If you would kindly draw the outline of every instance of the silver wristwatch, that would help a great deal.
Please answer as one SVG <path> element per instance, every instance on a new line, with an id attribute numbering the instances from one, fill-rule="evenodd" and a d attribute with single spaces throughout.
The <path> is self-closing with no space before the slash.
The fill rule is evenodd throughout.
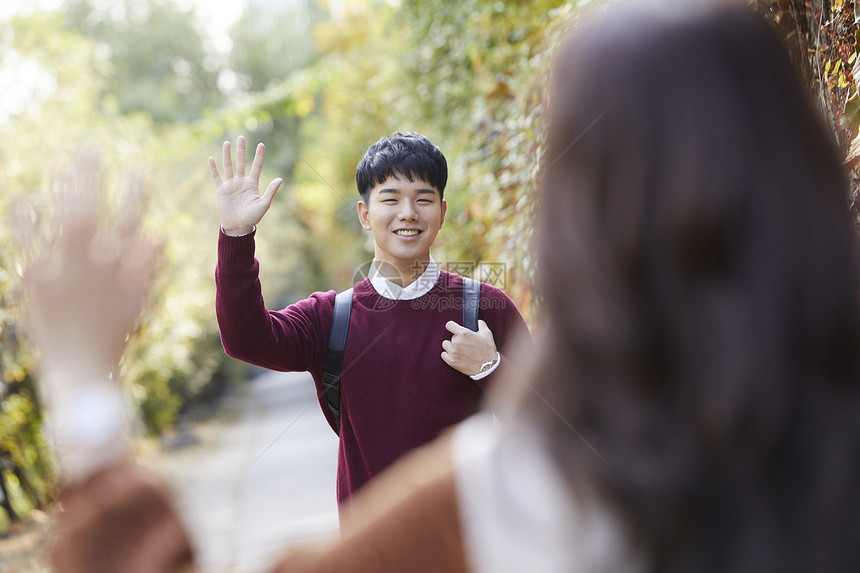
<path id="1" fill-rule="evenodd" d="M 484 373 L 488 371 L 494 367 L 498 360 L 498 355 L 496 357 L 489 361 L 483 363 L 480 368 L 479 374 Z"/>

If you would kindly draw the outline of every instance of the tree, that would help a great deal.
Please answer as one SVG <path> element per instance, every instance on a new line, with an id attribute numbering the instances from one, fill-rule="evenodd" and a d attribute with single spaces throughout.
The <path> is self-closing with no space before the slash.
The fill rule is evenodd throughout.
<path id="1" fill-rule="evenodd" d="M 195 24 L 193 11 L 180 9 L 175 3 L 165 0 L 120 0 L 108 4 L 91 0 L 69 0 L 64 8 L 69 26 L 96 42 L 96 70 L 103 79 L 102 104 L 107 111 L 114 109 L 122 114 L 145 112 L 157 122 L 188 121 L 199 118 L 203 109 L 219 104 L 223 96 L 218 87 L 219 61 L 215 55 L 207 53 L 202 37 Z"/>
<path id="2" fill-rule="evenodd" d="M 312 61 L 314 54 L 311 32 L 313 25 L 323 16 L 311 2 L 306 0 L 302 2 L 294 2 L 280 6 L 270 3 L 252 2 L 247 5 L 241 17 L 232 27 L 230 31 L 233 47 L 229 55 L 230 69 L 240 77 L 238 84 L 241 92 L 262 92 L 274 84 L 282 82 L 289 74 L 305 67 Z"/>

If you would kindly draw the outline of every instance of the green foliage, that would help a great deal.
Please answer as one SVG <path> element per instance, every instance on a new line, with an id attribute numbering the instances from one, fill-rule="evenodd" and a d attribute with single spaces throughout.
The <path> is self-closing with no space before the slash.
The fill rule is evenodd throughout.
<path id="1" fill-rule="evenodd" d="M 237 22 L 232 26 L 230 35 L 233 42 L 233 48 L 230 53 L 230 69 L 239 76 L 239 89 L 245 92 L 256 93 L 262 92 L 274 84 L 282 82 L 289 74 L 306 66 L 313 58 L 313 46 L 310 34 L 313 21 L 321 15 L 308 4 L 294 3 L 282 7 L 264 6 L 251 3 Z"/>
<path id="2" fill-rule="evenodd" d="M 202 110 L 218 103 L 222 95 L 217 86 L 219 62 L 215 56 L 206 52 L 203 39 L 195 24 L 193 11 L 180 9 L 174 3 L 163 0 L 121 0 L 107 3 L 90 0 L 70 0 L 65 7 L 69 26 L 98 43 L 93 69 L 104 79 L 104 88 L 101 94 L 103 108 L 125 114 L 142 111 L 158 122 L 198 119 Z"/>
<path id="3" fill-rule="evenodd" d="M 396 25 L 417 31 L 423 41 L 415 43 L 408 66 L 424 115 L 445 129 L 443 143 L 453 157 L 457 183 L 462 199 L 453 205 L 457 207 L 456 230 L 443 244 L 450 260 L 505 263 L 509 271 L 506 290 L 530 316 L 531 268 L 529 248 L 534 200 L 533 189 L 542 139 L 543 90 L 552 50 L 565 30 L 574 6 L 569 2 L 480 2 L 443 2 L 432 8 L 416 2 L 398 14 Z"/>
<path id="4" fill-rule="evenodd" d="M 36 499 L 45 499 L 53 482 L 49 459 L 40 433 L 41 415 L 31 387 L 31 374 L 36 365 L 18 319 L 20 279 L 30 253 L 21 247 L 17 231 L 31 223 L 50 217 L 52 208 L 50 181 L 58 166 L 49 159 L 63 139 L 67 145 L 77 139 L 73 136 L 86 109 L 85 101 L 93 97 L 99 84 L 88 68 L 88 52 L 93 47 L 87 40 L 61 30 L 59 17 L 38 14 L 31 18 L 14 20 L 5 28 L 0 57 L 15 56 L 37 70 L 48 88 L 41 91 L 42 97 L 31 103 L 6 130 L 8 144 L 0 157 L 3 190 L 0 194 L 0 209 L 7 217 L 0 229 L 0 401 L 0 450 L 10 453 L 13 462 L 35 489 Z M 47 227 L 37 225 L 35 241 L 48 236 Z M 68 98 L 58 97 L 59 89 L 67 90 Z M 20 208 L 25 199 L 29 208 Z"/>
<path id="5" fill-rule="evenodd" d="M 42 421 L 41 412 L 32 395 L 32 391 L 28 384 L 18 383 L 15 393 L 5 394 L 0 398 L 0 452 L 9 455 L 24 482 L 19 482 L 14 474 L 7 472 L 5 476 L 17 486 L 14 492 L 10 492 L 15 509 L 19 515 L 26 516 L 29 511 L 36 507 L 44 505 L 52 496 L 55 484 L 55 479 L 50 462 L 50 454 L 41 433 Z"/>
<path id="6" fill-rule="evenodd" d="M 262 12 L 252 8 L 231 31 L 236 49 L 228 62 L 208 51 L 191 15 L 162 0 L 107 4 L 86 0 L 73 0 L 63 13 L 39 13 L 12 21 L 0 34 L 0 58 L 11 52 L 34 63 L 48 79 L 47 87 L 4 126 L 10 144 L 0 155 L 2 176 L 1 211 L 32 222 L 35 246 L 51 239 L 54 181 L 74 149 L 87 146 L 102 150 L 106 218 L 123 206 L 122 182 L 129 167 L 146 170 L 148 200 L 130 206 L 145 212 L 144 226 L 164 244 L 157 279 L 140 328 L 132 337 L 119 373 L 150 432 L 157 433 L 200 400 L 208 400 L 237 375 L 237 364 L 223 357 L 214 316 L 214 271 L 218 224 L 205 157 L 218 154 L 221 141 L 241 133 L 268 146 L 264 184 L 277 175 L 288 180 L 257 234 L 265 294 L 270 308 L 290 303 L 314 290 L 350 287 L 356 269 L 372 257 L 372 244 L 356 220 L 355 166 L 371 142 L 394 131 L 421 131 L 442 148 L 449 160 L 448 219 L 434 254 L 440 262 L 498 262 L 507 265 L 506 291 L 530 317 L 531 261 L 528 253 L 534 182 L 541 147 L 544 80 L 552 49 L 574 12 L 574 3 L 552 0 L 492 2 L 477 0 L 398 3 L 383 1 L 350 2 L 349 10 L 328 14 L 318 6 Z M 9 389 L 2 397 L 3 407 L 15 413 L 2 427 L 0 439 L 29 443 L 29 450 L 15 453 L 41 491 L 48 491 L 51 475 L 40 436 L 38 404 L 27 387 L 38 365 L 17 321 L 17 288 L 30 253 L 15 246 L 14 225 L 0 225 L 0 336 L 3 378 Z M 227 64 L 237 80 L 227 106 L 215 80 Z"/>
<path id="7" fill-rule="evenodd" d="M 31 18 L 12 20 L 10 49 L 37 63 L 55 81 L 55 89 L 28 111 L 16 116 L 6 132 L 11 142 L 0 159 L 4 186 L 0 206 L 9 217 L 17 205 L 27 204 L 23 212 L 33 225 L 35 247 L 51 239 L 53 214 L 53 179 L 68 163 L 69 153 L 82 146 L 98 148 L 102 155 L 102 181 L 106 194 L 105 217 L 119 212 L 126 171 L 145 168 L 149 202 L 121 207 L 146 211 L 144 226 L 164 243 L 159 277 L 141 330 L 134 337 L 121 370 L 134 398 L 147 406 L 149 429 L 155 433 L 172 420 L 180 404 L 200 394 L 223 358 L 212 311 L 214 246 L 218 225 L 211 194 L 211 180 L 206 175 L 205 158 L 211 148 L 209 135 L 183 128 L 160 129 L 146 115 L 123 116 L 108 112 L 100 105 L 102 80 L 97 70 L 96 44 L 65 28 L 60 16 L 38 13 Z M 12 235 L 16 225 L 0 225 L 0 264 L 0 293 L 5 381 L 10 382 L 25 378 L 37 363 L 28 347 L 16 338 L 20 330 L 16 320 L 16 289 L 29 253 L 17 247 Z"/>
<path id="8" fill-rule="evenodd" d="M 505 289 L 530 317 L 531 260 L 528 254 L 533 198 L 532 187 L 541 145 L 542 90 L 552 49 L 573 13 L 574 3 L 555 1 L 522 2 L 446 1 L 394 4 L 386 2 L 353 3 L 351 12 L 317 27 L 315 34 L 322 56 L 302 79 L 310 75 L 317 82 L 317 111 L 302 124 L 302 154 L 308 165 L 298 164 L 291 191 L 294 212 L 303 213 L 310 230 L 338 245 L 351 245 L 347 251 L 325 253 L 328 263 L 354 268 L 372 256 L 372 247 L 355 223 L 354 203 L 358 200 L 354 180 L 355 166 L 371 142 L 394 131 L 420 131 L 441 147 L 449 161 L 448 220 L 434 252 L 441 262 L 502 263 L 509 269 Z M 356 246 L 364 247 L 356 259 Z"/>

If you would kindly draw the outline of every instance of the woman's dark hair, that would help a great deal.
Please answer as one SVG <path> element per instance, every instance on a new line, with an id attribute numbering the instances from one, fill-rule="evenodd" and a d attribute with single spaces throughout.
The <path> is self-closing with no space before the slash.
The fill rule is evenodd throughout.
<path id="1" fill-rule="evenodd" d="M 860 324 L 857 257 L 839 155 L 778 40 L 765 22 L 743 6 L 684 7 L 675 2 L 670 9 L 630 6 L 578 31 L 557 58 L 550 102 L 536 236 L 539 281 L 548 327 L 536 388 L 544 400 L 532 400 L 528 407 L 546 430 L 575 491 L 578 483 L 593 486 L 626 526 L 629 538 L 646 552 L 649 572 L 856 571 L 860 564 Z M 559 415 L 540 411 L 545 399 Z"/>
<path id="2" fill-rule="evenodd" d="M 406 133 L 396 132 L 390 136 L 383 137 L 368 148 L 356 171 L 356 181 L 359 193 L 366 204 L 369 200 L 369 195 L 372 188 L 392 176 L 405 177 L 410 181 L 418 179 L 425 181 L 437 189 L 441 200 L 443 198 L 448 175 L 446 159 L 439 149 L 423 135 L 416 133 Z"/>

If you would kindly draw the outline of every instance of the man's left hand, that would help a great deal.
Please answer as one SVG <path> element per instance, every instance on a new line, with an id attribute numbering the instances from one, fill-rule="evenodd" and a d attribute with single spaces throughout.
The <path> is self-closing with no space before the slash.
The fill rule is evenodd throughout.
<path id="1" fill-rule="evenodd" d="M 497 356 L 497 351 L 492 332 L 483 320 L 479 320 L 477 333 L 453 321 L 446 322 L 446 329 L 453 334 L 452 338 L 442 342 L 443 351 L 440 357 L 451 367 L 469 376 L 473 376 L 479 373 L 483 364 L 494 360 Z"/>

